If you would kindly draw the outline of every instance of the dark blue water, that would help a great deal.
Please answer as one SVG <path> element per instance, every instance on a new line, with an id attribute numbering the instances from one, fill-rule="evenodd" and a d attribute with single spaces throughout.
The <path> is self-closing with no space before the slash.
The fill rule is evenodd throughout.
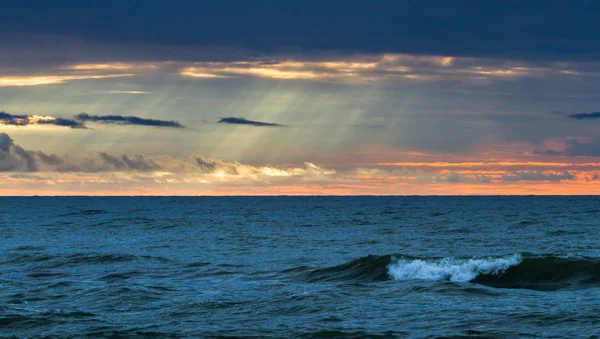
<path id="1" fill-rule="evenodd" d="M 469 338 L 598 338 L 600 334 L 600 197 L 378 197 L 142 198 L 32 198 L 0 198 L 0 336 L 59 338 L 134 338 L 138 337 L 191 338 L 205 337 L 404 338 L 464 337 Z"/>

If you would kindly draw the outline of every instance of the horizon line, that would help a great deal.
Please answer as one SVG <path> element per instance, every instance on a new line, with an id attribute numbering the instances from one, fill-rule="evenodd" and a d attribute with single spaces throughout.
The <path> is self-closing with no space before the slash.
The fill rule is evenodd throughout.
<path id="1" fill-rule="evenodd" d="M 256 198 L 263 197 L 267 198 L 272 197 L 333 197 L 600 197 L 600 194 L 516 194 L 459 194 L 447 195 L 443 194 L 435 195 L 431 194 L 415 195 L 394 195 L 390 194 L 386 195 L 363 194 L 353 195 L 329 195 L 325 194 L 321 195 L 316 194 L 312 195 L 286 195 L 282 194 L 278 195 L 70 195 L 0 195 L 0 198 L 88 198 L 92 197 L 105 198 L 138 198 L 142 197 L 181 198 L 222 198 L 241 197 Z"/>

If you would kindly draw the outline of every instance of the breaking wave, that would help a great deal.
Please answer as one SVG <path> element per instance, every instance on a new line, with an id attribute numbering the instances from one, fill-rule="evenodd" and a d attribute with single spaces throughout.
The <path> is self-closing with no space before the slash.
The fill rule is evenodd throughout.
<path id="1" fill-rule="evenodd" d="M 471 258 L 467 259 L 453 258 L 446 258 L 430 260 L 418 259 L 398 259 L 388 266 L 388 272 L 391 277 L 396 280 L 412 280 L 416 279 L 427 280 L 445 280 L 455 282 L 467 282 L 471 281 L 481 274 L 498 276 L 503 274 L 511 267 L 522 263 L 522 256 L 519 254 L 498 258 Z"/>
<path id="2" fill-rule="evenodd" d="M 514 254 L 500 257 L 442 258 L 422 258 L 398 255 L 368 256 L 353 260 L 342 265 L 319 269 L 310 270 L 306 268 L 293 269 L 288 271 L 297 273 L 310 282 L 332 282 L 339 281 L 362 282 L 372 282 L 390 280 L 404 281 L 415 280 L 446 281 L 461 283 L 473 283 L 498 288 L 517 288 L 548 291 L 564 289 L 576 289 L 600 287 L 600 259 L 580 257 L 538 256 L 527 254 Z"/>

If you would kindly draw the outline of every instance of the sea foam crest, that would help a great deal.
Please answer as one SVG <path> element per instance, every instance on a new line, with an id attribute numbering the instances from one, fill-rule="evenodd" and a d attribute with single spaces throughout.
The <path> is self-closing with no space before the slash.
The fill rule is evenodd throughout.
<path id="1" fill-rule="evenodd" d="M 498 275 L 504 273 L 509 267 L 517 265 L 522 262 L 522 258 L 520 254 L 513 254 L 515 255 L 497 258 L 473 258 L 469 259 L 447 258 L 433 260 L 411 259 L 413 260 L 402 259 L 394 260 L 388 267 L 388 273 L 394 280 L 411 280 L 415 279 L 430 280 L 447 280 L 455 282 L 468 282 L 474 279 L 481 274 L 491 274 Z"/>

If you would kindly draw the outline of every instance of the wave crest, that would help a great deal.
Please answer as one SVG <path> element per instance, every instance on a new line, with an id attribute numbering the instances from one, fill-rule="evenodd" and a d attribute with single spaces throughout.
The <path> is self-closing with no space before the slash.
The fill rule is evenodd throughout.
<path id="1" fill-rule="evenodd" d="M 504 273 L 511 267 L 522 263 L 522 257 L 519 253 L 510 256 L 498 258 L 472 258 L 468 259 L 446 258 L 437 260 L 409 259 L 397 259 L 388 266 L 388 274 L 395 280 L 412 280 L 416 279 L 427 280 L 445 280 L 455 282 L 467 282 L 471 281 L 481 274 L 492 275 L 499 275 Z"/>

